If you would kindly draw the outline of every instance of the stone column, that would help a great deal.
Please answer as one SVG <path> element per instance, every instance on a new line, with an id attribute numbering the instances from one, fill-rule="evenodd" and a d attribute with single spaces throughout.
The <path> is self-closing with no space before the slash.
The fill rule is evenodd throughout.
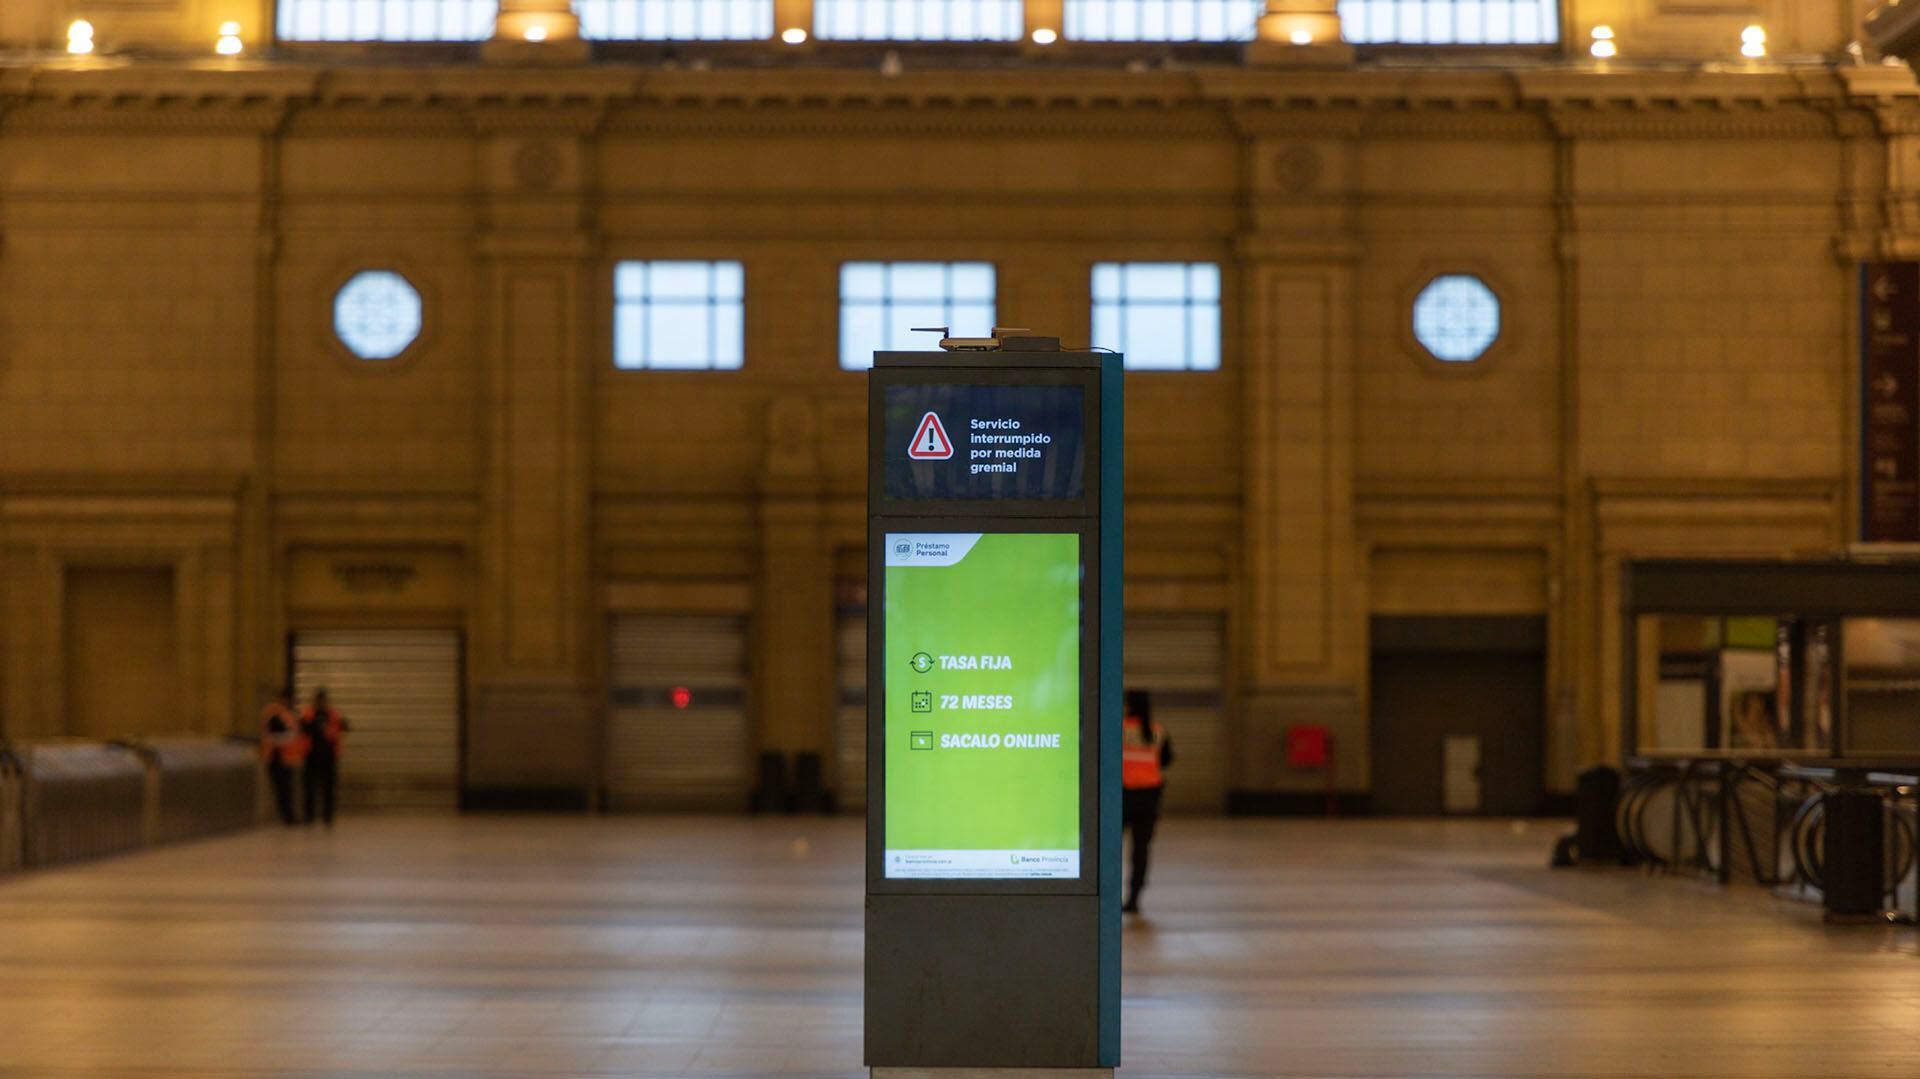
<path id="1" fill-rule="evenodd" d="M 591 52 L 588 43 L 581 39 L 579 21 L 570 0 L 501 0 L 492 38 L 483 45 L 482 56 L 489 61 L 513 63 L 572 63 L 586 60 Z"/>
<path id="2" fill-rule="evenodd" d="M 1266 11 L 1259 19 L 1256 37 L 1246 48 L 1246 60 L 1253 64 L 1295 66 L 1343 66 L 1352 63 L 1353 49 L 1344 43 L 1336 0 L 1267 0 Z"/>
<path id="3" fill-rule="evenodd" d="M 797 28 L 805 31 L 810 39 L 814 33 L 814 0 L 773 0 L 774 12 L 773 38 L 781 41 L 783 33 L 789 29 Z"/>
<path id="4" fill-rule="evenodd" d="M 1023 34 L 1030 42 L 1034 33 L 1039 30 L 1051 30 L 1060 39 L 1065 38 L 1064 23 L 1064 0 L 1026 0 L 1024 8 L 1024 21 Z"/>

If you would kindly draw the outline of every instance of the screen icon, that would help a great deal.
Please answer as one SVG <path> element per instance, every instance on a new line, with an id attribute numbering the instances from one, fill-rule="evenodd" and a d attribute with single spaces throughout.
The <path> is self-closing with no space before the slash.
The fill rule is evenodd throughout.
<path id="1" fill-rule="evenodd" d="M 914 751 L 931 750 L 935 749 L 934 732 L 928 731 L 911 731 L 910 736 L 910 750 Z"/>
<path id="2" fill-rule="evenodd" d="M 953 456 L 952 444 L 936 412 L 929 411 L 924 414 L 908 447 L 908 457 L 915 460 L 947 460 Z"/>

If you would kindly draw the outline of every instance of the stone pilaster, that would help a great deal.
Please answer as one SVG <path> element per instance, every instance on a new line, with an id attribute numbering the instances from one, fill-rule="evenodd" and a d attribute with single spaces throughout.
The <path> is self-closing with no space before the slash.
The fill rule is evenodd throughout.
<path id="1" fill-rule="evenodd" d="M 586 313 L 593 284 L 593 243 L 582 225 L 587 171 L 584 131 L 572 132 L 548 118 L 536 131 L 506 121 L 483 141 L 484 182 L 481 274 L 489 315 L 482 328 L 488 428 L 481 583 L 475 611 L 476 641 L 472 653 L 474 697 L 466 748 L 467 785 L 470 791 L 585 792 L 598 783 L 598 710 L 592 680 L 599 637 L 593 630 L 589 543 L 591 333 Z M 572 117 L 585 129 L 592 117 Z"/>
<path id="2" fill-rule="evenodd" d="M 1356 255 L 1346 197 L 1352 147 L 1346 139 L 1279 130 L 1251 132 L 1246 145 L 1253 185 L 1247 228 L 1239 244 L 1245 390 L 1242 421 L 1245 449 L 1244 606 L 1237 624 L 1245 690 L 1233 788 L 1258 791 L 1316 788 L 1325 783 L 1318 774 L 1293 773 L 1284 766 L 1285 730 L 1298 722 L 1325 725 L 1335 736 L 1338 785 L 1343 791 L 1366 787 L 1365 607 L 1355 555 L 1354 490 L 1354 343 L 1351 323 Z"/>
<path id="3" fill-rule="evenodd" d="M 819 417 L 813 400 L 801 397 L 782 397 L 769 406 L 758 510 L 760 546 L 753 624 L 753 696 L 761 749 L 787 752 L 819 752 L 824 760 L 831 759 L 834 697 L 833 572 L 819 451 Z"/>

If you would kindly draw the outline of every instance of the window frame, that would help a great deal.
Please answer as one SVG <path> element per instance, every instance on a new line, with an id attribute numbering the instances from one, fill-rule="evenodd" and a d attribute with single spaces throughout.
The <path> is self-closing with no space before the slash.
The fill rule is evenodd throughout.
<path id="1" fill-rule="evenodd" d="M 1166 258 L 1132 258 L 1096 259 L 1088 267 L 1088 342 L 1093 348 L 1113 348 L 1122 354 L 1124 369 L 1128 375 L 1218 375 L 1227 368 L 1227 299 L 1229 292 L 1229 263 L 1223 259 L 1203 257 L 1186 258 L 1170 257 Z M 1094 281 L 1102 266 L 1125 268 L 1131 266 L 1177 266 L 1188 272 L 1195 266 L 1213 266 L 1218 277 L 1216 295 L 1212 302 L 1214 309 L 1217 364 L 1212 367 L 1196 367 L 1191 365 L 1191 341 L 1187 345 L 1187 354 L 1182 365 L 1134 367 L 1124 359 L 1130 354 L 1123 341 L 1119 346 L 1098 340 L 1098 316 L 1102 304 Z M 1189 288 L 1178 305 L 1184 311 L 1190 311 L 1196 305 Z M 1130 301 L 1123 299 L 1114 304 L 1124 312 Z"/>
<path id="2" fill-rule="evenodd" d="M 827 32 L 828 4 L 889 5 L 902 0 L 813 0 L 811 32 L 812 40 L 831 45 L 887 44 L 923 46 L 936 45 L 958 45 L 1003 46 L 1025 42 L 1027 35 L 1027 6 L 1025 0 L 910 0 L 914 3 L 938 3 L 951 8 L 958 5 L 975 4 L 985 7 L 1013 7 L 1016 18 L 1010 37 L 905 37 L 889 34 L 881 36 L 838 36 Z M 887 21 L 890 29 L 896 20 L 890 14 Z"/>
<path id="3" fill-rule="evenodd" d="M 988 257 L 961 257 L 941 258 L 907 257 L 898 258 L 842 257 L 835 264 L 836 319 L 835 324 L 835 363 L 841 372 L 864 373 L 872 369 L 871 363 L 858 367 L 846 366 L 846 314 L 848 303 L 845 286 L 845 274 L 847 267 L 855 265 L 874 265 L 885 267 L 904 265 L 930 265 L 943 267 L 950 273 L 953 267 L 967 265 L 985 266 L 992 275 L 989 324 L 982 334 L 990 333 L 1000 317 L 999 300 L 1001 286 L 998 260 Z M 951 331 L 965 336 L 971 334 L 970 326 L 951 330 L 954 302 L 949 283 L 948 293 L 939 302 Z M 890 280 L 886 297 L 878 305 L 884 310 L 898 306 L 894 299 Z M 929 348 L 937 348 L 937 340 L 929 337 Z M 960 303 L 975 304 L 980 301 L 967 300 Z"/>
<path id="4" fill-rule="evenodd" d="M 272 41 L 275 46 L 296 49 L 324 49 L 333 50 L 357 48 L 428 50 L 439 53 L 457 50 L 466 51 L 476 49 L 490 38 L 493 21 L 498 16 L 499 0 L 494 0 L 493 11 L 487 22 L 487 29 L 474 37 L 293 37 L 282 33 L 281 13 L 288 0 L 274 0 L 272 18 Z M 428 3 L 440 3 L 444 0 L 378 0 L 382 7 L 390 3 L 405 6 L 423 6 Z M 301 0 L 322 9 L 330 4 L 351 2 L 349 0 Z"/>
<path id="5" fill-rule="evenodd" d="M 625 255 L 608 260 L 603 278 L 607 297 L 605 368 L 619 376 L 699 376 L 737 374 L 746 371 L 750 352 L 748 305 L 750 274 L 748 261 L 743 257 L 676 255 L 650 255 Z M 711 269 L 721 264 L 732 264 L 740 267 L 740 293 L 739 298 L 741 355 L 738 367 L 698 366 L 622 366 L 619 361 L 621 299 L 618 283 L 619 270 L 622 265 L 658 263 L 701 264 Z M 710 291 L 704 302 L 710 317 L 719 304 Z M 653 301 L 641 301 L 651 307 Z"/>
<path id="6" fill-rule="evenodd" d="M 1519 311 L 1514 299 L 1516 293 L 1504 275 L 1484 262 L 1471 259 L 1451 259 L 1424 263 L 1399 291 L 1396 315 L 1402 346 L 1425 370 L 1437 376 L 1452 377 L 1475 377 L 1494 368 L 1512 348 L 1521 331 Z M 1492 293 L 1499 305 L 1500 319 L 1494 339 L 1478 357 L 1463 362 L 1439 359 L 1419 338 L 1414 327 L 1414 305 L 1431 283 L 1448 276 L 1474 277 Z"/>
<path id="7" fill-rule="evenodd" d="M 1222 46 L 1236 47 L 1250 43 L 1257 39 L 1258 20 L 1264 6 L 1259 0 L 1192 0 L 1192 2 L 1217 2 L 1234 5 L 1244 5 L 1253 9 L 1254 20 L 1249 24 L 1246 36 L 1204 37 L 1143 36 L 1121 37 L 1108 36 L 1086 37 L 1073 33 L 1075 0 L 1063 0 L 1061 12 L 1061 40 L 1072 44 L 1100 46 Z M 1094 0 L 1098 2 L 1131 6 L 1166 3 L 1170 0 Z M 1111 25 L 1110 11 L 1107 25 Z"/>
<path id="8" fill-rule="evenodd" d="M 1346 16 L 1341 13 L 1342 39 L 1362 56 L 1388 52 L 1401 55 L 1426 51 L 1454 55 L 1465 52 L 1489 52 L 1550 57 L 1573 55 L 1567 36 L 1569 22 L 1566 0 L 1550 0 L 1538 6 L 1552 11 L 1554 18 L 1554 36 L 1542 42 L 1447 42 L 1387 40 L 1379 41 L 1359 41 L 1348 35 Z M 1414 0 L 1370 0 L 1370 2 L 1405 3 Z M 1348 1 L 1340 0 L 1342 6 Z"/>
<path id="9" fill-rule="evenodd" d="M 748 45 L 776 40 L 779 28 L 775 0 L 742 0 L 765 7 L 766 32 L 758 36 L 664 36 L 658 37 L 636 36 L 597 36 L 589 32 L 587 19 L 580 9 L 582 2 L 599 3 L 612 7 L 624 3 L 632 3 L 637 7 L 647 0 L 570 0 L 570 8 L 580 20 L 580 39 L 594 44 L 630 44 L 660 46 L 717 45 Z M 699 4 L 704 0 L 677 0 L 680 3 Z M 671 5 L 676 0 L 663 0 Z M 722 0 L 730 4 L 737 0 Z"/>
<path id="10" fill-rule="evenodd" d="M 347 260 L 325 278 L 328 286 L 319 298 L 316 322 L 326 348 L 339 362 L 353 372 L 376 377 L 389 375 L 410 369 L 433 343 L 437 329 L 438 291 L 409 259 L 381 255 Z M 412 288 L 420 302 L 420 327 L 409 343 L 389 359 L 372 359 L 361 356 L 339 335 L 336 322 L 336 307 L 341 291 L 358 276 L 375 272 L 389 272 L 398 275 Z"/>

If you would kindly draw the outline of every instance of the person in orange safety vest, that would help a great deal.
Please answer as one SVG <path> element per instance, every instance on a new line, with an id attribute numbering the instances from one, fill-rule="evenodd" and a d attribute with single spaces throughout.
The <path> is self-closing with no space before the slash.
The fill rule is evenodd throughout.
<path id="1" fill-rule="evenodd" d="M 306 748 L 303 777 L 304 822 L 310 824 L 316 820 L 316 807 L 325 824 L 331 828 L 335 812 L 340 749 L 344 734 L 350 727 L 346 720 L 329 703 L 326 689 L 316 689 L 311 703 L 300 715 L 300 729 Z"/>
<path id="2" fill-rule="evenodd" d="M 284 824 L 295 825 L 292 785 L 293 772 L 304 761 L 305 747 L 301 739 L 299 717 L 292 705 L 292 694 L 284 689 L 278 692 L 262 712 L 261 747 L 278 812 Z"/>
<path id="3" fill-rule="evenodd" d="M 1150 697 L 1145 690 L 1127 690 L 1125 698 L 1122 751 L 1122 825 L 1132 836 L 1130 876 L 1123 912 L 1139 913 L 1140 895 L 1146 882 L 1150 847 L 1160 812 L 1166 770 L 1174 761 L 1172 744 L 1163 727 L 1152 719 Z"/>

